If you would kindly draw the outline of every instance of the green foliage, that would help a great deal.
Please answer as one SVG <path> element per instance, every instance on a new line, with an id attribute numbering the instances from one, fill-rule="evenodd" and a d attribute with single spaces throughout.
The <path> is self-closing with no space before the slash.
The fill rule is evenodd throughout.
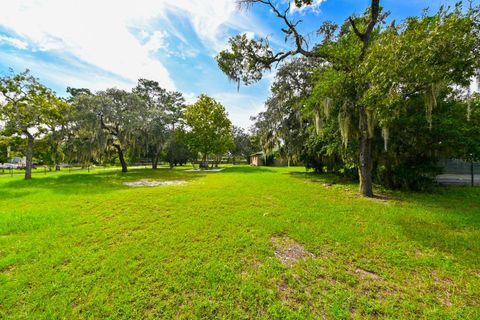
<path id="1" fill-rule="evenodd" d="M 5 122 L 4 134 L 14 135 L 13 134 L 38 137 L 47 131 L 46 127 L 51 126 L 55 126 L 62 118 L 62 110 L 67 109 L 68 105 L 56 96 L 55 93 L 43 85 L 27 71 L 22 73 L 13 74 L 0 78 L 0 91 L 3 97 L 4 102 L 0 105 L 0 120 Z"/>
<path id="2" fill-rule="evenodd" d="M 475 112 L 478 98 L 472 98 L 466 103 L 460 89 L 468 85 L 479 60 L 478 43 L 478 9 L 465 10 L 459 5 L 454 8 L 441 8 L 437 14 L 408 18 L 400 26 L 378 27 L 372 31 L 369 48 L 362 55 L 363 45 L 353 28 L 353 23 L 359 31 L 365 30 L 370 12 L 366 12 L 364 17 L 355 17 L 345 23 L 335 35 L 330 34 L 336 26 L 325 26 L 328 37 L 314 49 L 319 55 L 328 56 L 328 64 L 310 58 L 295 59 L 281 66 L 271 90 L 273 95 L 266 103 L 267 110 L 256 118 L 255 130 L 264 151 L 279 150 L 288 150 L 289 139 L 293 138 L 292 146 L 303 146 L 293 152 L 300 154 L 307 167 L 319 172 L 331 171 L 355 177 L 354 169 L 359 167 L 360 140 L 363 135 L 372 142 L 371 168 L 375 182 L 392 188 L 423 189 L 430 187 L 438 171 L 437 162 L 440 157 L 478 158 L 479 139 Z M 295 74 L 301 78 L 303 82 L 295 81 Z M 470 121 L 465 121 L 468 112 L 471 117 Z M 381 14 L 380 21 L 386 14 Z"/>
<path id="3" fill-rule="evenodd" d="M 205 95 L 200 95 L 197 102 L 187 107 L 185 114 L 185 118 L 186 124 L 189 128 L 187 139 L 190 150 L 197 153 L 201 153 L 205 165 L 206 158 L 211 155 L 221 155 L 230 150 L 233 145 L 233 141 L 231 129 L 231 123 L 223 106 L 212 98 Z"/>
<path id="4" fill-rule="evenodd" d="M 188 142 L 188 134 L 181 128 L 175 131 L 170 137 L 167 142 L 165 160 L 169 162 L 171 168 L 172 167 L 178 165 L 182 165 L 186 164 L 189 160 L 195 160 L 197 156 L 194 152 L 190 151 L 187 144 Z"/>
<path id="5" fill-rule="evenodd" d="M 127 170 L 125 156 L 125 152 L 134 148 L 137 141 L 136 136 L 144 124 L 142 116 L 144 116 L 146 111 L 146 103 L 141 97 L 134 93 L 127 92 L 123 90 L 113 88 L 98 92 L 94 95 L 82 94 L 75 96 L 73 101 L 74 111 L 71 115 L 71 126 L 72 130 L 69 153 L 86 164 L 92 161 L 101 161 L 102 157 L 116 151 L 125 172 Z"/>
<path id="6" fill-rule="evenodd" d="M 233 157 L 242 157 L 248 161 L 250 157 L 250 155 L 256 152 L 255 146 L 253 144 L 250 135 L 246 133 L 244 129 L 236 126 L 232 126 L 233 147 L 230 151 L 230 155 Z"/>
<path id="7" fill-rule="evenodd" d="M 478 65 L 479 53 L 476 48 L 479 40 L 477 26 L 475 22 L 477 11 L 464 11 L 459 3 L 453 10 L 441 8 L 437 14 L 430 16 L 426 14 L 420 17 L 411 17 L 398 27 L 385 30 L 372 45 L 369 53 L 360 71 L 368 88 L 363 95 L 362 102 L 375 112 L 381 124 L 387 126 L 391 119 L 397 117 L 405 109 L 402 105 L 405 99 L 417 95 L 424 95 L 424 101 L 427 122 L 431 125 L 431 114 L 436 105 L 441 92 L 447 90 L 453 86 L 468 86 L 470 79 Z"/>
<path id="8" fill-rule="evenodd" d="M 25 137 L 27 140 L 25 151 L 26 160 L 25 179 L 31 179 L 34 140 L 54 130 L 64 124 L 63 120 L 70 107 L 68 103 L 56 96 L 55 93 L 42 84 L 27 71 L 17 74 L 13 74 L 0 78 L 0 91 L 3 97 L 3 101 L 0 105 L 0 121 L 5 122 L 5 127 L 4 134 L 11 135 L 17 135 Z"/>
<path id="9" fill-rule="evenodd" d="M 13 157 L 18 156 L 24 156 L 25 152 L 24 140 L 18 136 L 6 137 L 0 135 L 0 163 L 5 163 Z"/>
<path id="10" fill-rule="evenodd" d="M 229 39 L 230 50 L 220 52 L 216 58 L 219 68 L 227 75 L 229 79 L 238 83 L 243 82 L 246 86 L 262 79 L 262 73 L 266 70 L 270 70 L 270 62 L 273 58 L 273 54 L 266 39 L 254 40 L 256 39 L 249 39 L 246 34 L 241 34 Z"/>

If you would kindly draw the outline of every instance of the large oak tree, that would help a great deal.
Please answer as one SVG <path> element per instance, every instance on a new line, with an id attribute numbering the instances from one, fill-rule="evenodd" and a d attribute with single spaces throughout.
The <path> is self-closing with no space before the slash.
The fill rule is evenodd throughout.
<path id="1" fill-rule="evenodd" d="M 261 79 L 263 73 L 279 63 L 297 55 L 315 59 L 318 69 L 322 69 L 325 76 L 319 78 L 320 88 L 326 89 L 318 95 L 318 108 L 327 105 L 326 101 L 333 100 L 342 106 L 338 115 L 340 131 L 346 147 L 349 139 L 358 138 L 357 161 L 361 195 L 373 197 L 372 175 L 373 167 L 372 149 L 374 128 L 380 126 L 387 133 L 387 120 L 402 111 L 397 101 L 405 99 L 411 94 L 424 94 L 426 98 L 427 116 L 434 105 L 440 86 L 464 85 L 473 73 L 476 65 L 478 38 L 476 16 L 473 9 L 466 14 L 459 7 L 451 11 L 442 9 L 436 16 L 407 20 L 404 25 L 397 28 L 393 22 L 389 27 L 382 23 L 388 15 L 382 11 L 379 0 L 373 0 L 363 15 L 349 17 L 341 27 L 327 21 L 320 25 L 318 32 L 322 37 L 319 43 L 309 49 L 305 36 L 298 31 L 298 23 L 290 15 L 290 4 L 281 1 L 265 0 L 241 0 L 242 5 L 265 5 L 285 24 L 282 29 L 287 43 L 293 44 L 291 49 L 274 53 L 267 39 L 251 39 L 244 35 L 237 35 L 229 40 L 230 48 L 219 53 L 217 60 L 220 68 L 231 80 L 248 85 Z M 311 1 L 297 0 L 295 6 L 311 6 Z M 328 114 L 316 111 L 317 115 Z"/>

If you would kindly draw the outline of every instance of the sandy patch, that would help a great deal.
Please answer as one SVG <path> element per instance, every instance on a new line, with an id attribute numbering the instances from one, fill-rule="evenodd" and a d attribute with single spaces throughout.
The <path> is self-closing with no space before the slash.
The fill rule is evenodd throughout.
<path id="1" fill-rule="evenodd" d="M 380 276 L 375 273 L 361 268 L 357 268 L 355 271 L 355 272 L 361 280 L 371 279 L 374 280 L 379 280 L 381 279 Z"/>
<path id="2" fill-rule="evenodd" d="M 226 168 L 218 168 L 216 169 L 195 169 L 185 170 L 185 172 L 219 172 L 224 170 Z"/>
<path id="3" fill-rule="evenodd" d="M 304 260 L 308 257 L 313 257 L 313 254 L 305 250 L 303 246 L 294 240 L 290 238 L 286 237 L 273 237 L 271 240 L 273 244 L 275 251 L 275 255 L 284 265 L 291 266 L 300 260 Z"/>
<path id="4" fill-rule="evenodd" d="M 187 181 L 183 180 L 178 180 L 158 181 L 146 179 L 142 179 L 142 180 L 131 182 L 124 182 L 123 184 L 127 186 L 134 187 L 145 187 L 143 186 L 152 187 L 160 186 L 177 185 L 182 185 L 188 183 Z"/>

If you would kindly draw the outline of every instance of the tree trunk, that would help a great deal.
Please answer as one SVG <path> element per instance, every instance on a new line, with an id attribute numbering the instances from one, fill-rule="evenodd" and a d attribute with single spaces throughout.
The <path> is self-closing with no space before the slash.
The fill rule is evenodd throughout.
<path id="1" fill-rule="evenodd" d="M 201 168 L 206 169 L 208 169 L 207 156 L 207 155 L 205 152 L 202 156 L 202 161 Z"/>
<path id="2" fill-rule="evenodd" d="M 372 152 L 372 140 L 369 136 L 368 131 L 368 121 L 366 111 L 364 106 L 359 106 L 359 120 L 360 142 L 359 165 L 358 171 L 359 171 L 360 188 L 360 192 L 362 196 L 369 197 L 373 197 L 372 172 L 373 165 Z"/>
<path id="3" fill-rule="evenodd" d="M 158 168 L 158 161 L 159 157 L 157 153 L 156 155 L 153 156 L 152 161 L 152 169 L 154 169 L 154 170 Z"/>
<path id="4" fill-rule="evenodd" d="M 127 165 L 124 158 L 124 154 L 122 149 L 120 145 L 114 144 L 113 146 L 116 148 L 118 153 L 119 159 L 121 163 L 122 168 L 122 172 L 126 173 L 128 170 Z"/>
<path id="5" fill-rule="evenodd" d="M 26 160 L 25 175 L 25 180 L 30 180 L 32 177 L 32 169 L 33 149 L 34 137 L 27 131 L 24 133 L 26 134 L 28 143 L 27 144 Z"/>

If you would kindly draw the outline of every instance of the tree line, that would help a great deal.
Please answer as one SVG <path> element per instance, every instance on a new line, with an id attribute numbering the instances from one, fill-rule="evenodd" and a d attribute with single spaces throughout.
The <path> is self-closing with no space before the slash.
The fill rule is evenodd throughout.
<path id="1" fill-rule="evenodd" d="M 79 163 L 84 165 L 110 163 L 116 161 L 120 163 L 123 172 L 128 172 L 128 164 L 147 160 L 155 170 L 161 160 L 168 162 L 170 167 L 190 161 L 202 168 L 207 168 L 209 163 L 216 164 L 226 155 L 232 158 L 248 158 L 254 148 L 248 134 L 241 128 L 233 126 L 223 105 L 206 95 L 200 95 L 195 103 L 188 105 L 180 92 L 165 90 L 155 81 L 143 79 L 130 91 L 112 88 L 96 92 L 83 88 L 67 88 L 69 98 L 60 98 L 27 71 L 17 74 L 12 73 L 0 78 L 0 91 L 2 99 L 0 106 L 0 120 L 3 128 L 0 134 L 0 156 L 5 162 L 8 157 L 7 151 L 26 157 L 25 179 L 31 179 L 34 156 L 44 162 L 54 165 L 58 170 L 61 163 Z"/>
<path id="2" fill-rule="evenodd" d="M 468 96 L 467 89 L 473 76 L 478 74 L 480 57 L 480 29 L 479 8 L 470 4 L 467 8 L 460 3 L 452 7 L 442 7 L 432 15 L 426 9 L 419 17 L 410 17 L 398 24 L 394 21 L 387 23 L 389 12 L 384 11 L 379 0 L 373 0 L 362 15 L 351 15 L 341 26 L 329 21 L 322 22 L 317 31 L 319 42 L 309 47 L 305 35 L 300 32 L 298 26 L 300 22 L 289 15 L 291 2 L 264 0 L 241 0 L 240 5 L 257 5 L 266 7 L 281 21 L 287 50 L 275 52 L 267 39 L 257 38 L 251 39 L 242 33 L 229 39 L 229 47 L 217 56 L 218 66 L 231 80 L 248 85 L 260 80 L 264 72 L 280 64 L 265 110 L 255 118 L 254 132 L 267 157 L 277 153 L 295 162 L 302 161 L 317 172 L 330 171 L 356 178 L 360 181 L 360 194 L 372 197 L 374 181 L 389 187 L 420 189 L 428 185 L 439 171 L 436 162 L 441 157 L 455 157 L 471 160 L 480 158 L 480 100 L 478 95 Z M 294 5 L 301 7 L 311 5 L 311 0 L 297 0 Z"/>

